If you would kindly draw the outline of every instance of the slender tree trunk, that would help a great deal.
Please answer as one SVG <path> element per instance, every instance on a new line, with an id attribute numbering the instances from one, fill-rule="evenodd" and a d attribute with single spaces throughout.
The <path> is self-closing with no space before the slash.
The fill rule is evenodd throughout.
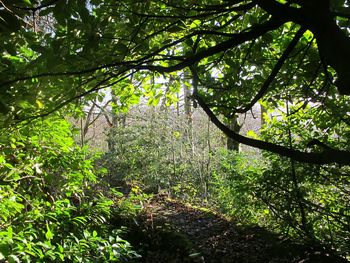
<path id="1" fill-rule="evenodd" d="M 191 90 L 192 89 L 184 84 L 183 86 L 184 100 L 184 106 L 185 116 L 187 124 L 186 135 L 187 138 L 191 148 L 191 153 L 193 157 L 195 150 L 194 152 L 193 133 L 193 112 L 191 96 L 192 95 Z M 192 85 L 195 86 L 197 85 L 195 81 L 192 79 L 193 82 Z"/>
<path id="2" fill-rule="evenodd" d="M 261 109 L 260 114 L 260 123 L 262 128 L 264 126 L 266 122 L 265 121 L 264 116 L 267 112 L 266 108 L 262 105 L 260 103 L 260 111 Z"/>
<path id="3" fill-rule="evenodd" d="M 84 141 L 84 137 L 85 137 L 84 133 L 83 129 L 84 131 L 83 119 L 84 118 L 80 117 L 80 133 L 81 147 L 83 147 L 85 143 Z"/>
<path id="4" fill-rule="evenodd" d="M 210 181 L 211 169 L 210 167 L 211 163 L 211 158 L 212 150 L 210 136 L 210 126 L 211 122 L 209 118 L 208 117 L 207 128 L 207 147 L 208 147 L 206 167 L 206 175 L 204 189 L 204 196 L 203 201 L 208 201 L 209 181 Z"/>
<path id="5" fill-rule="evenodd" d="M 234 118 L 229 119 L 227 125 L 233 132 L 238 133 L 239 133 L 240 129 L 241 129 L 241 125 L 240 125 L 238 120 L 238 116 L 237 114 L 232 117 Z M 232 139 L 227 137 L 227 143 L 226 141 L 227 148 L 228 150 L 232 150 L 238 152 L 239 152 L 239 143 L 236 141 Z"/>

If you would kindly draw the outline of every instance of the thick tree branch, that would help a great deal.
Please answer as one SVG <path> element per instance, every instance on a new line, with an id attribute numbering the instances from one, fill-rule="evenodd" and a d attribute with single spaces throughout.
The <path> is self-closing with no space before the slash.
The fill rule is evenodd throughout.
<path id="1" fill-rule="evenodd" d="M 334 83 L 337 87 L 340 94 L 350 95 L 350 63 L 350 39 L 339 27 L 334 19 L 334 16 L 330 9 L 330 0 L 325 0 L 319 1 L 313 0 L 305 1 L 300 9 L 291 7 L 286 4 L 282 4 L 274 0 L 257 0 L 258 5 L 275 18 L 283 19 L 285 21 L 291 21 L 307 28 L 315 35 L 320 53 L 326 63 L 332 67 L 337 73 L 337 79 Z"/>
<path id="2" fill-rule="evenodd" d="M 90 122 L 90 120 L 94 111 L 95 107 L 95 106 L 94 102 L 93 104 L 89 110 L 87 115 L 85 119 L 85 124 L 82 131 L 82 137 L 85 138 L 85 137 L 88 132 L 90 125 L 94 124 L 92 123 L 94 122 Z"/>
<path id="3" fill-rule="evenodd" d="M 301 24 L 304 24 L 305 22 L 302 12 L 297 8 L 291 7 L 285 4 L 282 4 L 274 0 L 256 0 L 256 3 L 263 9 L 274 17 L 283 20 L 284 22 L 291 21 Z"/>
<path id="4" fill-rule="evenodd" d="M 337 73 L 337 78 L 334 84 L 338 87 L 339 93 L 343 94 L 350 95 L 350 63 L 349 65 L 350 57 L 350 38 L 341 30 L 333 19 L 329 17 L 325 17 L 320 23 L 315 23 L 311 29 L 315 35 L 321 56 L 322 56 L 325 62 L 333 68 L 334 68 Z"/>
<path id="5" fill-rule="evenodd" d="M 223 132 L 229 137 L 234 140 L 240 143 L 256 148 L 278 154 L 282 156 L 290 158 L 296 161 L 307 163 L 318 164 L 328 164 L 335 163 L 347 165 L 350 165 L 350 152 L 340 150 L 330 149 L 324 149 L 324 151 L 320 153 L 311 153 L 303 152 L 296 150 L 292 149 L 272 143 L 267 142 L 246 137 L 234 132 L 221 122 L 198 94 L 194 94 L 194 97 L 209 117 L 212 122 Z"/>

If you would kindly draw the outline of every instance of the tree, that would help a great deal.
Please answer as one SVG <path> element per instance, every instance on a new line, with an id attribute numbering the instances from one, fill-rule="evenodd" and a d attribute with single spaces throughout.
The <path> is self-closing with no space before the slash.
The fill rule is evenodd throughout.
<path id="1" fill-rule="evenodd" d="M 89 2 L 70 0 L 37 1 L 18 0 L 14 1 L 2 1 L 1 21 L 1 67 L 0 78 L 1 112 L 4 125 L 47 115 L 82 97 L 91 99 L 98 90 L 112 86 L 120 98 L 121 104 L 127 105 L 138 102 L 138 97 L 145 93 L 151 102 L 157 102 L 164 91 L 163 85 L 153 85 L 152 78 L 179 80 L 177 71 L 189 71 L 198 84 L 192 96 L 205 111 L 215 125 L 234 141 L 282 155 L 297 161 L 318 164 L 336 163 L 341 164 L 350 164 L 350 154 L 348 145 L 349 109 L 350 80 L 347 76 L 350 67 L 348 63 L 350 57 L 348 29 L 349 13 L 343 12 L 349 4 L 346 0 L 254 0 L 250 1 L 240 0 L 229 1 L 185 0 L 180 5 L 175 1 L 126 1 L 122 2 L 95 0 Z M 278 108 L 287 100 L 297 108 L 308 109 L 316 114 L 308 115 L 317 136 L 304 138 L 299 134 L 293 134 L 298 140 L 291 146 L 280 141 L 262 140 L 245 137 L 229 129 L 218 116 L 231 116 L 235 113 L 246 113 L 259 100 L 272 110 Z M 37 13 L 42 17 L 53 17 L 52 31 L 44 30 L 36 32 L 25 24 L 29 16 Z M 344 143 L 334 144 L 324 139 L 322 127 L 326 127 L 328 132 L 334 132 Z M 316 145 L 321 146 L 319 151 L 308 148 Z M 176 92 L 175 88 L 167 91 L 168 96 Z"/>

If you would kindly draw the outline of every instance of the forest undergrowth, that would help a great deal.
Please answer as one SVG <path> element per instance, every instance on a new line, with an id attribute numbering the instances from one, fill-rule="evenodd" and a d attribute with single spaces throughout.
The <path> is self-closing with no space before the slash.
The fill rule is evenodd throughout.
<path id="1" fill-rule="evenodd" d="M 239 153 L 218 147 L 210 151 L 198 151 L 193 155 L 191 145 L 178 133 L 164 131 L 163 137 L 156 137 L 154 131 L 146 125 L 138 126 L 111 133 L 109 139 L 119 143 L 103 154 L 94 154 L 85 146 L 77 145 L 74 141 L 74 130 L 66 120 L 56 117 L 13 128 L 11 136 L 1 136 L 0 161 L 0 170 L 3 176 L 0 182 L 0 262 L 229 262 L 344 262 L 348 253 L 346 213 L 347 201 L 339 190 L 347 182 L 327 181 L 321 183 L 316 179 L 316 175 L 333 172 L 332 167 L 313 169 L 309 166 L 295 164 L 295 172 L 299 174 L 299 182 L 296 186 L 289 176 L 290 168 L 288 160 L 279 159 L 274 156 Z"/>

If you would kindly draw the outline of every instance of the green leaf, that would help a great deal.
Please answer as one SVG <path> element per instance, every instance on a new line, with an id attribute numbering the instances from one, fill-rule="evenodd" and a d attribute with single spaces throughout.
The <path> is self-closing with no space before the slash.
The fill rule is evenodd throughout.
<path id="1" fill-rule="evenodd" d="M 47 230 L 45 234 L 45 236 L 47 240 L 51 240 L 53 237 L 54 236 L 50 229 L 48 224 L 46 224 Z"/>
<path id="2" fill-rule="evenodd" d="M 44 107 L 43 103 L 39 100 L 36 100 L 37 107 L 40 109 L 42 109 Z"/>
<path id="3" fill-rule="evenodd" d="M 8 238 L 12 239 L 13 237 L 13 228 L 12 227 L 8 227 L 7 230 L 7 232 Z"/>
<path id="4" fill-rule="evenodd" d="M 195 20 L 191 23 L 190 28 L 195 28 L 201 25 L 201 20 Z"/>
<path id="5" fill-rule="evenodd" d="M 58 245 L 58 249 L 60 253 L 63 253 L 64 252 L 64 248 L 59 244 Z"/>
<path id="6" fill-rule="evenodd" d="M 32 4 L 30 0 L 22 0 L 24 4 L 28 5 L 26 6 L 31 6 Z"/>
<path id="7" fill-rule="evenodd" d="M 253 130 L 249 130 L 248 132 L 247 130 L 247 136 L 251 138 L 257 139 L 258 137 L 258 136 Z"/>

